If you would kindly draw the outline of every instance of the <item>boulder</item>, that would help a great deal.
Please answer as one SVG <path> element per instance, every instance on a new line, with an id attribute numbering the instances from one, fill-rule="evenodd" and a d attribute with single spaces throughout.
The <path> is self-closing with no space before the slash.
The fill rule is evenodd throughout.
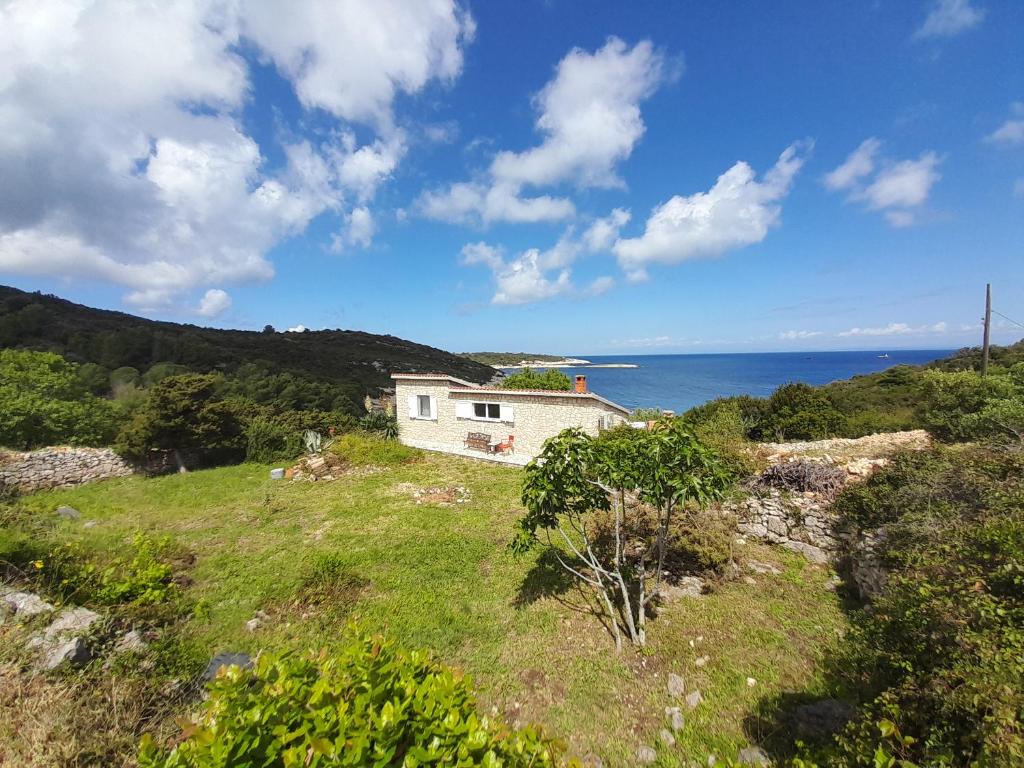
<path id="1" fill-rule="evenodd" d="M 32 593 L 20 592 L 12 592 L 2 596 L 2 605 L 9 612 L 20 618 L 30 618 L 40 614 L 54 611 L 54 606 L 43 600 L 39 596 Z"/>
<path id="2" fill-rule="evenodd" d="M 56 513 L 59 516 L 65 519 L 77 520 L 81 517 L 81 513 L 73 507 L 61 505 L 57 508 Z"/>
<path id="3" fill-rule="evenodd" d="M 796 732 L 800 735 L 807 737 L 819 737 L 831 735 L 843 729 L 848 722 L 853 719 L 856 714 L 856 708 L 850 703 L 835 698 L 829 698 L 799 706 L 794 710 L 793 717 Z"/>
<path id="4" fill-rule="evenodd" d="M 698 690 L 694 690 L 686 696 L 685 701 L 688 708 L 692 710 L 698 706 L 703 701 L 701 692 Z"/>
<path id="5" fill-rule="evenodd" d="M 667 686 L 669 695 L 673 697 L 677 698 L 683 695 L 685 691 L 685 683 L 682 677 L 675 673 L 671 673 L 668 675 Z"/>
<path id="6" fill-rule="evenodd" d="M 684 727 L 684 717 L 679 706 L 665 707 L 665 713 L 669 721 L 672 730 L 678 732 Z"/>
<path id="7" fill-rule="evenodd" d="M 691 576 L 686 576 L 680 578 L 677 584 L 662 584 L 659 591 L 660 596 L 667 601 L 670 602 L 679 598 L 698 598 L 703 597 L 705 586 L 704 580 L 699 577 Z"/>
<path id="8" fill-rule="evenodd" d="M 62 610 L 44 632 L 44 640 L 51 641 L 73 637 L 84 634 L 89 630 L 92 625 L 101 619 L 100 615 L 88 609 L 79 607 Z"/>
<path id="9" fill-rule="evenodd" d="M 759 747 L 755 746 L 751 746 L 740 750 L 738 755 L 737 762 L 741 765 L 768 766 L 772 763 L 767 754 Z"/>
<path id="10" fill-rule="evenodd" d="M 781 570 L 774 565 L 755 560 L 750 560 L 746 562 L 748 568 L 755 573 L 760 574 L 764 574 L 777 575 L 781 574 Z"/>
<path id="11" fill-rule="evenodd" d="M 114 649 L 114 653 L 139 653 L 145 651 L 148 646 L 139 632 L 135 630 L 131 630 L 122 635 Z"/>
<path id="12" fill-rule="evenodd" d="M 655 750 L 648 746 L 642 746 L 638 748 L 636 755 L 638 764 L 645 765 L 649 765 L 655 762 L 657 758 L 657 754 Z"/>
<path id="13" fill-rule="evenodd" d="M 252 669 L 254 665 L 252 658 L 248 654 L 236 652 L 222 652 L 215 655 L 207 665 L 201 676 L 201 681 L 208 682 L 214 679 L 221 668 L 234 665 L 246 669 Z"/>
<path id="14" fill-rule="evenodd" d="M 88 662 L 91 658 L 91 654 L 83 639 L 79 637 L 75 637 L 57 643 L 47 650 L 41 663 L 41 667 L 46 670 L 53 670 L 65 664 L 80 666 Z"/>
<path id="15" fill-rule="evenodd" d="M 670 730 L 662 728 L 659 733 L 659 742 L 666 748 L 671 748 L 675 745 L 676 739 Z"/>

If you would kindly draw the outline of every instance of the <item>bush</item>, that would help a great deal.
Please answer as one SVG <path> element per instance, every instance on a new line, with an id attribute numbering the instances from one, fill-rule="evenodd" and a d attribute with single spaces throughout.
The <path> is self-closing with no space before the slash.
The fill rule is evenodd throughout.
<path id="1" fill-rule="evenodd" d="M 139 759 L 142 768 L 227 768 L 231 766 L 403 766 L 438 765 L 481 766 L 555 766 L 558 750 L 533 727 L 515 732 L 477 712 L 468 680 L 435 662 L 425 651 L 406 651 L 385 640 L 358 638 L 335 655 L 278 656 L 262 654 L 251 671 L 230 666 L 210 684 L 210 697 L 201 714 L 186 728 L 184 740 L 169 752 L 160 749 L 151 738 L 143 738 Z"/>
<path id="2" fill-rule="evenodd" d="M 890 574 L 884 587 L 871 604 L 853 615 L 853 627 L 832 663 L 838 686 L 858 693 L 862 703 L 860 717 L 833 743 L 828 765 L 864 766 L 885 733 L 902 734 L 894 754 L 920 765 L 1020 765 L 1024 759 L 1024 730 L 1020 727 L 1024 705 L 1024 623 L 1024 455 L 1014 452 L 961 447 L 898 455 L 888 467 L 840 495 L 835 507 L 852 531 L 885 531 L 876 541 L 876 556 Z"/>
<path id="3" fill-rule="evenodd" d="M 690 427 L 700 440 L 715 450 L 720 459 L 734 477 L 740 478 L 750 476 L 757 470 L 757 463 L 747 435 L 759 418 L 763 402 L 746 396 L 716 400 L 688 411 L 681 418 L 683 423 Z"/>
<path id="4" fill-rule="evenodd" d="M 984 439 L 1021 441 L 1024 437 L 1024 363 L 1018 363 L 1010 369 L 995 369 L 985 378 L 972 371 L 951 372 L 929 371 L 924 376 L 921 416 L 926 428 L 937 438 L 948 442 Z"/>
<path id="5" fill-rule="evenodd" d="M 505 389 L 568 391 L 572 390 L 572 384 L 568 376 L 556 369 L 552 368 L 539 372 L 527 367 L 513 374 L 505 376 L 500 385 Z"/>
<path id="6" fill-rule="evenodd" d="M 364 431 L 373 433 L 387 440 L 396 440 L 398 436 L 398 424 L 395 416 L 382 411 L 371 411 L 360 420 L 359 425 Z"/>
<path id="7" fill-rule="evenodd" d="M 418 460 L 421 455 L 418 450 L 404 445 L 394 440 L 387 440 L 372 434 L 355 432 L 341 436 L 335 441 L 330 450 L 353 465 L 397 466 Z"/>
<path id="8" fill-rule="evenodd" d="M 117 432 L 118 413 L 112 404 L 91 394 L 87 384 L 79 375 L 77 366 L 52 353 L 8 349 L 0 351 L 0 445 L 21 449 L 57 444 L 100 445 L 109 443 Z"/>
<path id="9" fill-rule="evenodd" d="M 765 402 L 764 413 L 756 427 L 754 436 L 760 439 L 773 441 L 796 440 L 815 440 L 827 438 L 842 431 L 846 419 L 835 407 L 831 400 L 821 391 L 804 383 L 791 383 L 779 387 Z"/>

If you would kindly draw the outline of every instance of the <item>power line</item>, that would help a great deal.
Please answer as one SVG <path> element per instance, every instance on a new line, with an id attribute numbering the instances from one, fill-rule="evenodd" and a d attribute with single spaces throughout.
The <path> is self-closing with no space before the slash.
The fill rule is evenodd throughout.
<path id="1" fill-rule="evenodd" d="M 1024 323 L 1021 323 L 995 310 L 991 310 L 992 314 L 995 314 L 1004 319 L 1024 329 Z"/>

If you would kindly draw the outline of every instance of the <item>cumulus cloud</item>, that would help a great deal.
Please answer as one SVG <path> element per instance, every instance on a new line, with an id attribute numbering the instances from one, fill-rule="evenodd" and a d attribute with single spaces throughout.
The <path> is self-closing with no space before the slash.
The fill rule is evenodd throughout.
<path id="1" fill-rule="evenodd" d="M 608 216 L 597 219 L 591 223 L 582 235 L 582 242 L 586 249 L 594 253 L 610 250 L 619 236 L 621 228 L 627 224 L 631 217 L 630 211 L 620 208 L 616 208 Z"/>
<path id="2" fill-rule="evenodd" d="M 840 337 L 873 337 L 899 335 L 941 334 L 946 332 L 947 326 L 946 322 L 938 322 L 931 325 L 911 326 L 909 324 L 892 322 L 885 326 L 877 327 L 855 327 L 837 334 Z"/>
<path id="3" fill-rule="evenodd" d="M 952 37 L 968 30 L 980 24 L 984 17 L 985 11 L 972 5 L 971 0 L 935 0 L 921 27 L 914 34 L 915 38 L 922 39 Z"/>
<path id="4" fill-rule="evenodd" d="M 823 332 L 819 331 L 795 330 L 789 330 L 778 333 L 779 339 L 786 340 L 799 340 L 817 337 L 823 335 Z"/>
<path id="5" fill-rule="evenodd" d="M 360 206 L 355 208 L 345 216 L 344 227 L 341 232 L 335 234 L 332 239 L 331 250 L 335 252 L 340 252 L 350 247 L 367 248 L 371 243 L 376 230 L 376 225 L 372 214 L 366 206 Z"/>
<path id="6" fill-rule="evenodd" d="M 572 217 L 576 209 L 567 198 L 523 194 L 526 186 L 541 187 L 569 183 L 581 188 L 622 186 L 615 167 L 630 155 L 645 131 L 639 105 L 667 79 L 665 57 L 646 40 L 631 47 L 613 36 L 603 47 L 592 53 L 576 48 L 569 52 L 558 65 L 554 77 L 534 99 L 539 114 L 535 126 L 543 138 L 539 145 L 521 152 L 498 151 L 484 177 L 476 181 L 455 183 L 439 189 L 425 191 L 418 200 L 417 209 L 425 217 L 457 223 L 525 222 L 556 221 Z"/>
<path id="7" fill-rule="evenodd" d="M 766 237 L 770 228 L 778 224 L 781 214 L 781 202 L 789 192 L 794 178 L 806 159 L 809 145 L 793 144 L 783 152 L 774 166 L 759 181 L 754 170 L 745 162 L 738 162 L 720 176 L 710 190 L 686 196 L 675 196 L 653 210 L 640 237 L 616 240 L 613 250 L 630 280 L 644 279 L 647 265 L 651 263 L 675 264 L 689 259 L 718 256 L 729 250 L 760 242 Z"/>
<path id="8" fill-rule="evenodd" d="M 1014 102 L 1010 107 L 1011 117 L 985 138 L 988 142 L 1007 146 L 1024 144 L 1024 102 Z"/>
<path id="9" fill-rule="evenodd" d="M 228 293 L 221 289 L 208 289 L 198 305 L 197 312 L 204 317 L 211 318 L 218 316 L 230 308 L 232 301 Z"/>
<path id="10" fill-rule="evenodd" d="M 194 0 L 165 6 L 98 0 L 76 3 L 44 0 L 0 6 L 0 201 L 0 271 L 101 280 L 128 288 L 127 301 L 146 308 L 167 307 L 191 289 L 271 278 L 274 269 L 265 253 L 324 212 L 358 220 L 357 212 L 389 176 L 405 152 L 405 136 L 392 125 L 392 102 L 397 93 L 416 93 L 432 80 L 449 81 L 461 68 L 461 45 L 472 33 L 472 21 L 451 2 L 355 1 L 337 6 L 312 2 L 291 3 L 287 15 L 268 2 Z M 249 66 L 241 51 L 248 50 L 278 67 L 305 106 L 323 109 L 335 122 L 331 138 L 316 146 L 302 140 L 283 145 L 284 163 L 270 169 L 262 147 L 246 133 L 239 115 L 250 95 Z M 359 147 L 346 121 L 370 122 L 381 135 Z"/>
<path id="11" fill-rule="evenodd" d="M 943 159 L 932 151 L 923 152 L 917 159 L 896 161 L 888 158 L 877 159 L 882 143 L 873 137 L 866 140 L 846 158 L 842 164 L 825 176 L 824 184 L 831 192 L 844 191 L 848 193 L 848 200 L 863 203 L 868 209 L 881 212 L 890 225 L 897 228 L 911 226 L 916 220 L 916 211 L 926 202 L 932 188 L 942 177 L 938 169 Z"/>

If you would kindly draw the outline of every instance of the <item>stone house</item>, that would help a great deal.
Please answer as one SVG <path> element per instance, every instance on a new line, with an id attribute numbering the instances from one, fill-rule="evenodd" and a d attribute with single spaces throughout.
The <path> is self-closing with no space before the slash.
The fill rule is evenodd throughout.
<path id="1" fill-rule="evenodd" d="M 443 374 L 424 373 L 396 374 L 391 376 L 395 383 L 396 407 L 400 442 L 413 447 L 516 464 L 525 464 L 540 452 L 543 442 L 566 428 L 579 427 L 591 435 L 626 422 L 630 413 L 627 409 L 588 391 L 585 376 L 577 376 L 574 391 L 514 390 L 477 385 Z"/>

